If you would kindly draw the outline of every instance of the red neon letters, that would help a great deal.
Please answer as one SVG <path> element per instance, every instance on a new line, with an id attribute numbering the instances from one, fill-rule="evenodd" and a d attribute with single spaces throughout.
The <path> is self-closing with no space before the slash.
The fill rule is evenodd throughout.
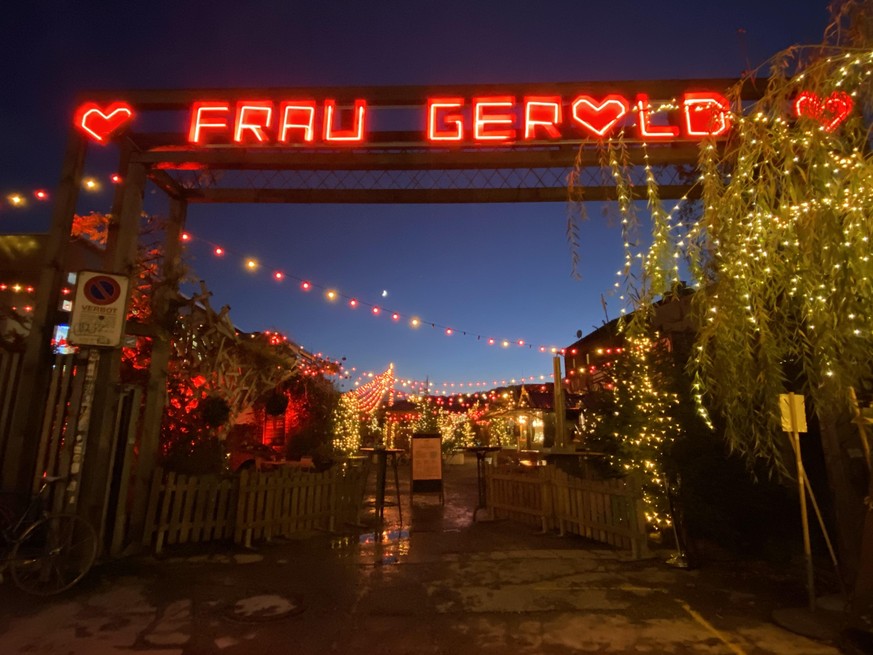
<path id="1" fill-rule="evenodd" d="M 731 128 L 730 106 L 722 95 L 709 92 L 689 92 L 670 105 L 653 105 L 646 94 L 639 94 L 632 100 L 617 94 L 601 96 L 579 95 L 571 99 L 554 96 L 527 96 L 519 100 L 515 96 L 433 97 L 427 99 L 425 117 L 425 138 L 432 144 L 470 144 L 497 145 L 529 141 L 599 139 L 611 136 L 622 130 L 631 130 L 632 136 L 648 140 L 698 139 L 725 134 Z M 334 99 L 325 99 L 321 103 L 307 99 L 278 101 L 262 100 L 196 102 L 191 109 L 188 139 L 191 144 L 264 145 L 276 144 L 333 145 L 366 143 L 369 109 L 364 99 L 355 100 L 352 106 L 340 107 Z"/>
<path id="2" fill-rule="evenodd" d="M 521 98 L 510 95 L 463 97 L 431 97 L 426 100 L 423 137 L 431 144 L 496 146 L 522 142 L 573 141 L 608 138 L 623 131 L 631 137 L 652 141 L 693 140 L 726 135 L 732 126 L 731 109 L 726 97 L 714 92 L 688 92 L 669 102 L 651 102 L 644 92 L 631 97 L 613 93 L 595 96 L 582 94 L 571 97 L 552 95 L 534 95 Z M 261 99 L 239 101 L 209 100 L 194 102 L 189 115 L 188 142 L 196 145 L 255 146 L 284 145 L 337 146 L 367 143 L 373 108 L 363 98 L 341 105 L 334 99 Z M 133 118 L 133 110 L 127 103 L 117 102 L 104 106 L 91 102 L 78 107 L 75 125 L 92 139 L 105 144 Z M 851 98 L 845 94 L 834 94 L 824 99 L 802 92 L 795 101 L 795 114 L 816 119 L 830 132 L 844 121 L 852 110 Z"/>
<path id="3" fill-rule="evenodd" d="M 635 136 L 650 140 L 697 139 L 725 134 L 731 126 L 729 103 L 722 95 L 714 93 L 686 93 L 678 106 L 652 106 L 646 94 L 638 94 L 634 100 L 633 110 L 627 98 L 613 93 L 600 98 L 582 94 L 567 102 L 558 96 L 528 96 L 518 103 L 513 96 L 475 97 L 468 104 L 464 98 L 429 98 L 427 106 L 427 140 L 434 143 L 445 142 L 485 144 L 495 144 L 521 141 L 591 138 L 596 139 L 608 137 L 624 128 L 634 128 Z M 680 119 L 672 114 L 681 112 L 684 117 L 681 127 L 669 121 Z"/>
<path id="4" fill-rule="evenodd" d="M 639 138 L 650 140 L 698 139 L 726 134 L 731 128 L 730 105 L 722 95 L 709 92 L 689 92 L 668 104 L 652 104 L 646 94 L 637 94 L 633 99 L 617 94 L 599 96 L 581 95 L 569 98 L 553 95 L 537 95 L 520 98 L 510 95 L 463 97 L 431 97 L 426 100 L 424 137 L 429 143 L 498 145 L 522 142 L 605 138 L 624 130 Z M 339 105 L 335 99 L 298 99 L 284 100 L 255 99 L 242 101 L 208 100 L 193 103 L 189 116 L 188 142 L 197 145 L 354 145 L 367 142 L 371 110 L 365 99 L 356 99 L 349 105 Z M 105 106 L 91 102 L 80 105 L 75 116 L 75 125 L 93 140 L 105 144 L 134 117 L 133 109 L 125 102 L 116 102 Z M 836 94 L 823 100 L 801 93 L 795 104 L 796 115 L 816 118 L 829 130 L 834 129 L 851 112 L 851 102 Z"/>
<path id="5" fill-rule="evenodd" d="M 548 138 L 558 139 L 562 135 L 557 127 L 562 121 L 562 105 L 560 96 L 551 96 L 545 97 L 536 96 L 524 98 L 524 140 L 536 139 L 537 129 L 544 131 Z"/>
<path id="6" fill-rule="evenodd" d="M 234 144 L 272 144 L 314 143 L 316 132 L 317 107 L 315 102 L 310 100 L 291 100 L 278 103 L 260 100 L 256 101 L 240 101 L 232 105 L 228 102 L 216 101 L 197 102 L 192 106 L 188 136 L 189 143 L 202 145 L 209 143 Z M 334 99 L 325 99 L 323 105 L 321 129 L 318 134 L 326 144 L 363 143 L 366 132 L 367 105 L 365 100 L 356 99 L 350 113 L 352 117 L 342 116 L 343 112 Z"/>

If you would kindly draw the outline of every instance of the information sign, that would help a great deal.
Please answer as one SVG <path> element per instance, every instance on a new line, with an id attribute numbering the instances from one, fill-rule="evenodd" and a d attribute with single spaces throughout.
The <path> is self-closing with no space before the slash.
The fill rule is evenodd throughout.
<path id="1" fill-rule="evenodd" d="M 126 276 L 108 274 L 103 272 L 83 271 L 78 274 L 77 286 L 73 305 L 68 338 L 69 342 L 76 345 L 85 346 L 117 347 L 121 344 L 126 316 L 126 305 L 129 280 Z"/>
<path id="2" fill-rule="evenodd" d="M 422 434 L 414 434 L 411 443 L 412 460 L 411 465 L 411 493 L 422 492 L 439 492 L 442 496 L 442 470 L 441 439 L 440 435 Z"/>
<path id="3" fill-rule="evenodd" d="M 780 409 L 782 430 L 787 432 L 804 433 L 808 431 L 807 426 L 804 402 L 804 396 L 799 394 L 780 394 Z"/>

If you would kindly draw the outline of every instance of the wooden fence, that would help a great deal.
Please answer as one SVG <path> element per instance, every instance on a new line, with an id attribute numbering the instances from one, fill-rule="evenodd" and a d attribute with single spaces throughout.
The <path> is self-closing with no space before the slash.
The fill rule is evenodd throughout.
<path id="1" fill-rule="evenodd" d="M 5 459 L 9 448 L 9 443 L 12 438 L 10 431 L 10 426 L 13 408 L 17 399 L 22 359 L 22 353 L 13 352 L 0 348 L 0 463 Z"/>
<path id="2" fill-rule="evenodd" d="M 505 518 L 540 527 L 544 532 L 553 529 L 579 535 L 624 549 L 630 549 L 636 559 L 649 555 L 645 520 L 639 483 L 635 477 L 606 480 L 596 480 L 577 478 L 552 466 L 543 466 L 520 470 L 493 466 L 485 468 L 488 488 L 487 503 L 496 518 Z"/>
<path id="3" fill-rule="evenodd" d="M 251 546 L 253 541 L 313 530 L 335 530 L 338 525 L 356 521 L 361 506 L 366 469 L 336 466 L 322 473 L 305 472 L 295 469 L 283 469 L 269 472 L 245 471 L 233 478 L 219 478 L 215 476 L 188 476 L 156 470 L 152 480 L 143 544 L 159 554 L 165 545 L 203 542 L 232 539 L 236 543 Z"/>

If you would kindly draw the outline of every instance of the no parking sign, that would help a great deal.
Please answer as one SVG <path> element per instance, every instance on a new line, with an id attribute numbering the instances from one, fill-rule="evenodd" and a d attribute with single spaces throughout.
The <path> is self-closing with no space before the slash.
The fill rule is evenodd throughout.
<path id="1" fill-rule="evenodd" d="M 85 346 L 117 347 L 121 342 L 126 315 L 126 303 L 129 279 L 125 276 L 115 275 L 99 272 L 83 271 L 78 274 L 78 281 L 73 306 L 68 339 L 70 343 Z"/>

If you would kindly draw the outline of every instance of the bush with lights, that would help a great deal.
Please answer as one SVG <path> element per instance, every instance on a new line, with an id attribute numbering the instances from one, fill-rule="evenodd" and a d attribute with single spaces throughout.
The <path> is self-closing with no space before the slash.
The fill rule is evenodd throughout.
<path id="1" fill-rule="evenodd" d="M 667 459 L 671 445 L 684 433 L 678 417 L 679 395 L 674 389 L 675 375 L 673 359 L 664 342 L 649 337 L 628 336 L 624 352 L 614 360 L 609 380 L 601 389 L 590 394 L 584 423 L 579 429 L 587 448 L 605 454 L 605 473 L 611 475 L 640 474 L 647 521 L 656 531 L 671 526 L 672 520 L 666 494 Z"/>

